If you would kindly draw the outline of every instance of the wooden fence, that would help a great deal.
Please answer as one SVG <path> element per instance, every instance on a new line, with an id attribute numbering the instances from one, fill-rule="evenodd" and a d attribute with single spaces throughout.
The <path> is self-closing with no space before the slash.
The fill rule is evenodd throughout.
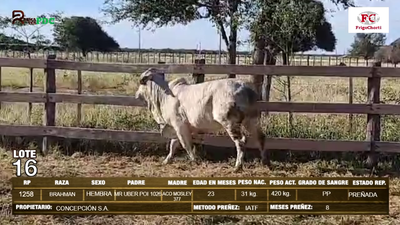
<path id="1" fill-rule="evenodd" d="M 130 73 L 139 73 L 151 67 L 163 69 L 166 73 L 183 74 L 193 74 L 198 82 L 203 82 L 205 74 L 228 74 L 232 73 L 242 75 L 263 75 L 267 74 L 297 76 L 355 77 L 363 77 L 368 79 L 368 102 L 364 104 L 322 103 L 265 102 L 261 101 L 257 102 L 258 108 L 262 111 L 289 112 L 298 113 L 333 113 L 356 114 L 368 114 L 368 121 L 365 141 L 316 140 L 308 139 L 267 138 L 267 148 L 276 150 L 313 151 L 345 151 L 400 152 L 400 143 L 380 141 L 380 115 L 400 115 L 400 105 L 380 104 L 380 91 L 381 77 L 400 77 L 400 69 L 394 68 L 384 68 L 377 65 L 370 67 L 361 67 L 321 66 L 317 67 L 297 66 L 230 65 L 208 65 L 198 60 L 195 64 L 115 64 L 62 61 L 50 57 L 46 59 L 28 59 L 0 58 L 0 72 L 2 67 L 16 67 L 44 69 L 46 76 L 45 92 L 35 93 L 0 92 L 0 102 L 12 102 L 45 103 L 45 120 L 43 126 L 14 125 L 0 125 L 0 135 L 13 136 L 43 136 L 43 149 L 46 154 L 48 143 L 48 138 L 55 137 L 140 142 L 164 143 L 169 141 L 156 132 L 111 130 L 70 127 L 60 127 L 55 125 L 56 103 L 99 104 L 118 105 L 144 107 L 144 103 L 130 96 L 85 95 L 81 94 L 82 79 L 78 78 L 78 94 L 71 94 L 57 93 L 55 69 L 86 71 Z M 195 138 L 195 143 L 224 147 L 234 147 L 233 143 L 228 136 L 208 135 L 200 135 Z M 250 141 L 246 147 L 255 148 L 254 143 Z M 80 109 L 77 115 L 80 119 Z M 80 77 L 81 72 L 77 72 Z"/>

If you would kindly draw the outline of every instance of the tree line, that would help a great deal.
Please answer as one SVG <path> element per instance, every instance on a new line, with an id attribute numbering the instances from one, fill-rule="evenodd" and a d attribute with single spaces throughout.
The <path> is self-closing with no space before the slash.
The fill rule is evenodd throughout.
<path id="1" fill-rule="evenodd" d="M 104 31 L 96 19 L 89 17 L 75 16 L 67 17 L 63 17 L 61 13 L 53 13 L 48 16 L 51 17 L 55 17 L 58 22 L 54 24 L 53 33 L 54 42 L 52 42 L 39 32 L 43 25 L 39 25 L 32 30 L 27 28 L 28 24 L 22 24 L 19 20 L 16 24 L 11 23 L 11 18 L 7 17 L 0 17 L 0 28 L 11 28 L 15 33 L 13 36 L 1 34 L 0 38 L 1 48 L 5 48 L 15 50 L 23 50 L 30 51 L 46 48 L 44 49 L 71 51 L 80 51 L 85 57 L 88 52 L 95 51 L 105 52 L 116 51 L 120 49 L 120 47 L 116 40 Z"/>
<path id="2" fill-rule="evenodd" d="M 188 0 L 162 1 L 126 0 L 105 0 L 101 11 L 111 18 L 110 24 L 126 20 L 142 28 L 156 28 L 176 24 L 187 24 L 193 21 L 204 19 L 211 21 L 221 35 L 223 41 L 227 48 L 228 60 L 229 64 L 236 64 L 236 54 L 250 54 L 246 52 L 238 52 L 236 47 L 244 41 L 238 39 L 238 31 L 244 29 L 249 30 L 251 34 L 249 40 L 253 46 L 252 54 L 254 64 L 275 64 L 277 54 L 283 55 L 283 65 L 290 65 L 290 60 L 293 53 L 319 49 L 332 52 L 336 46 L 336 38 L 332 30 L 332 26 L 327 20 L 323 3 L 317 0 Z M 23 50 L 33 50 L 42 49 L 64 51 L 80 51 L 84 56 L 91 51 L 107 52 L 116 51 L 129 51 L 152 52 L 152 49 L 137 49 L 121 48 L 115 39 L 105 32 L 98 21 L 90 17 L 73 16 L 65 17 L 59 12 L 40 16 L 55 17 L 57 22 L 53 29 L 53 42 L 39 32 L 43 25 L 39 25 L 32 31 L 26 28 L 26 24 L 12 24 L 10 17 L 0 17 L 0 28 L 10 28 L 16 32 L 13 36 L 0 34 L 0 49 Z M 386 38 L 384 34 L 357 34 L 349 52 L 353 56 L 361 56 L 367 59 L 375 57 L 388 61 L 396 61 L 399 57 L 399 41 L 385 46 Z M 329 0 L 343 9 L 355 5 L 352 0 Z M 197 49 L 162 49 L 157 52 L 199 53 Z M 202 53 L 217 54 L 218 51 L 202 50 Z M 234 73 L 229 77 L 235 77 Z"/>

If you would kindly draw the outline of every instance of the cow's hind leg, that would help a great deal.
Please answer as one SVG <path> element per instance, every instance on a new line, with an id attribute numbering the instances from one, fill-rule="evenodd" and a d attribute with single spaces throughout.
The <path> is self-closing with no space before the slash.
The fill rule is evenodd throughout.
<path id="1" fill-rule="evenodd" d="M 169 150 L 169 154 L 168 155 L 163 162 L 164 165 L 169 163 L 172 158 L 176 152 L 176 151 L 179 146 L 179 144 L 180 144 L 178 139 L 171 139 L 168 147 Z"/>
<path id="2" fill-rule="evenodd" d="M 253 141 L 255 139 L 258 148 L 260 152 L 262 164 L 271 167 L 270 160 L 270 153 L 265 147 L 265 135 L 261 128 L 259 124 L 259 119 L 257 118 L 247 118 L 243 121 L 243 125 L 245 129 L 249 132 L 251 137 L 253 137 Z"/>

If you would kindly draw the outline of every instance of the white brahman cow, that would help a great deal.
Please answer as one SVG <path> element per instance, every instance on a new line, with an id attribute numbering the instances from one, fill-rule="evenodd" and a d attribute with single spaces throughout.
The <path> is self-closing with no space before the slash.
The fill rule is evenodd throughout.
<path id="1" fill-rule="evenodd" d="M 146 103 L 155 120 L 160 126 L 163 136 L 171 138 L 169 146 L 169 153 L 163 162 L 165 164 L 169 163 L 180 143 L 182 147 L 186 150 L 189 156 L 190 160 L 195 161 L 196 157 L 193 145 L 192 135 L 214 131 L 224 128 L 236 146 L 237 156 L 235 167 L 235 171 L 239 171 L 242 167 L 244 155 L 243 148 L 247 139 L 243 131 L 247 131 L 254 138 L 257 148 L 261 151 L 262 164 L 270 166 L 269 153 L 264 147 L 265 136 L 259 126 L 258 111 L 256 108 L 257 95 L 255 91 L 243 81 L 236 79 L 225 79 L 217 80 L 196 84 L 188 84 L 184 78 L 178 78 L 173 80 L 169 83 L 165 81 L 163 72 L 154 68 L 150 68 L 141 74 L 140 79 L 140 85 L 136 93 L 136 98 L 144 100 Z"/>

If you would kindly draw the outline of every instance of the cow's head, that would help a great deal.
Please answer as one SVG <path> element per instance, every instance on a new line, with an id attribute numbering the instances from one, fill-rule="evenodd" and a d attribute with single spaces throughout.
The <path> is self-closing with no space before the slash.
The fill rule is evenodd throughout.
<path id="1" fill-rule="evenodd" d="M 150 95 L 154 94 L 153 90 L 160 88 L 164 91 L 165 94 L 173 96 L 172 92 L 164 78 L 164 72 L 158 69 L 154 68 L 149 68 L 140 75 L 139 86 L 139 87 L 135 95 L 137 99 L 147 100 Z"/>

